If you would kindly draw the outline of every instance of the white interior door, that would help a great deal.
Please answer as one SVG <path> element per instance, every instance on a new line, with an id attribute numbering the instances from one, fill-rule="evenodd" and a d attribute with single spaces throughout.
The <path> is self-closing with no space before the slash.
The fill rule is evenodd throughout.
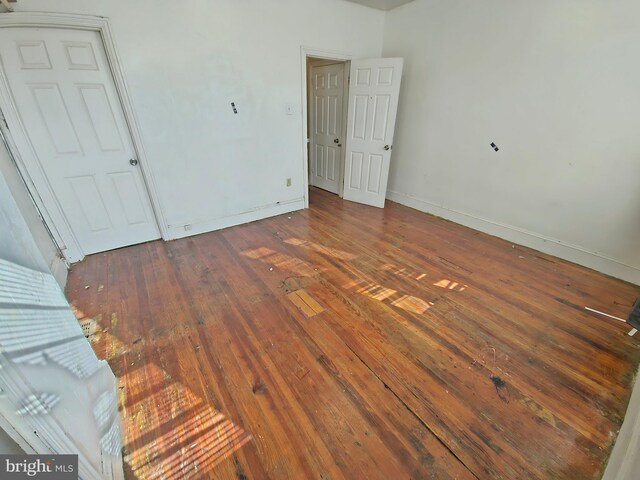
<path id="1" fill-rule="evenodd" d="M 59 231 L 70 231 L 84 255 L 160 238 L 159 233 L 143 178 L 136 160 L 133 145 L 100 36 L 97 32 L 51 28 L 1 28 L 0 33 L 0 60 L 21 125 L 8 124 L 10 131 L 19 130 L 26 132 L 24 141 L 16 143 L 29 175 L 45 202 L 47 191 L 62 214 L 54 221 L 66 225 L 53 225 Z"/>
<path id="2" fill-rule="evenodd" d="M 311 166 L 310 184 L 337 194 L 339 193 L 339 184 L 341 170 L 343 121 L 344 84 L 345 64 L 340 62 L 335 64 L 311 67 L 311 87 L 312 91 L 310 112 L 311 122 L 310 152 Z"/>
<path id="3" fill-rule="evenodd" d="M 344 180 L 344 199 L 378 207 L 384 207 L 393 141 L 403 63 L 403 58 L 385 58 L 383 59 L 355 60 L 351 61 L 351 69 L 349 87 L 349 99 Z"/>

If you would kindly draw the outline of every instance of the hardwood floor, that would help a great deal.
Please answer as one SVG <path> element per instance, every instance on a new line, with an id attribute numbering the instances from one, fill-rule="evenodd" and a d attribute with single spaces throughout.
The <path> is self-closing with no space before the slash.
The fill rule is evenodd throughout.
<path id="1" fill-rule="evenodd" d="M 625 318 L 638 292 L 638 287 L 391 202 L 382 210 L 350 203 L 319 190 L 311 190 L 311 209 L 168 243 L 156 241 L 89 257 L 70 272 L 67 294 L 81 317 L 94 317 L 102 329 L 92 340 L 98 357 L 107 359 L 119 380 L 127 478 L 305 479 L 536 478 L 571 479 L 599 478 L 624 415 L 640 354 L 640 338 L 629 338 L 627 325 L 585 312 L 585 305 Z"/>

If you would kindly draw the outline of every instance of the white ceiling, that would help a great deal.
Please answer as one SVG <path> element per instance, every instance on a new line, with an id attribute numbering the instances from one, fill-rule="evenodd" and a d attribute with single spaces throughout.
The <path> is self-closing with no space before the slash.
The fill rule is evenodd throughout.
<path id="1" fill-rule="evenodd" d="M 383 10 L 389 10 L 404 4 L 409 3 L 414 0 L 346 0 L 356 3 L 378 9 Z"/>

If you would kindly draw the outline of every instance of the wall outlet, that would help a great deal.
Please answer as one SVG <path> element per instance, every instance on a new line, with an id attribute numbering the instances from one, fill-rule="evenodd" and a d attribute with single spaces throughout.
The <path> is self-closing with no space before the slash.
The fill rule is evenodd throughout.
<path id="1" fill-rule="evenodd" d="M 286 181 L 286 186 L 289 187 L 292 185 L 292 181 L 291 178 L 287 178 Z"/>
<path id="2" fill-rule="evenodd" d="M 186 231 L 190 231 L 192 229 L 192 225 L 191 224 L 188 224 L 184 225 L 184 230 Z"/>

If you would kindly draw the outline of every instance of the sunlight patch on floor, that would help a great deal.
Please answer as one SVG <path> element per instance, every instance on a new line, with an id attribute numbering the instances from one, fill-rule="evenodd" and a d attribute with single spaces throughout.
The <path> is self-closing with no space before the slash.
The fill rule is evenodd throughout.
<path id="1" fill-rule="evenodd" d="M 423 314 L 434 305 L 433 302 L 428 302 L 412 295 L 401 294 L 396 290 L 378 284 L 365 282 L 364 280 L 355 280 L 343 285 L 343 288 L 348 290 L 356 288 L 358 293 L 382 302 L 388 303 L 393 306 L 415 314 Z"/>
<path id="2" fill-rule="evenodd" d="M 255 260 L 259 260 L 274 267 L 287 270 L 301 276 L 313 276 L 322 270 L 302 260 L 275 251 L 265 247 L 261 247 L 253 250 L 246 250 L 240 254 L 244 256 Z"/>
<path id="3" fill-rule="evenodd" d="M 291 245 L 303 247 L 334 258 L 342 260 L 355 260 L 358 256 L 344 251 L 328 247 L 309 241 L 296 238 L 291 238 L 284 240 L 284 242 Z"/>
<path id="4" fill-rule="evenodd" d="M 228 419 L 225 415 L 208 404 L 192 391 L 155 364 L 132 362 L 136 355 L 127 356 L 131 349 L 108 331 L 102 331 L 100 340 L 109 360 L 127 362 L 124 373 L 119 376 L 119 401 L 123 426 L 125 451 L 124 460 L 131 472 L 139 479 L 181 479 L 200 478 L 252 439 L 251 435 Z M 136 450 L 131 447 L 138 444 Z"/>
<path id="5" fill-rule="evenodd" d="M 130 447 L 126 449 L 124 459 L 137 478 L 153 479 L 158 478 L 198 478 L 253 438 L 240 427 L 234 424 L 219 411 L 207 404 L 189 389 L 180 383 L 170 380 L 166 386 L 161 384 L 147 395 L 123 411 L 123 421 L 125 425 L 125 445 L 139 444 L 134 451 Z M 166 378 L 166 373 L 154 364 L 147 364 L 121 377 L 122 383 L 129 389 L 134 385 L 143 385 L 150 378 Z"/>
<path id="6" fill-rule="evenodd" d="M 392 305 L 417 314 L 421 314 L 427 311 L 433 305 L 419 298 L 409 295 L 403 295 L 402 297 L 391 302 Z"/>
<path id="7" fill-rule="evenodd" d="M 415 271 L 408 268 L 400 268 L 395 265 L 388 263 L 382 264 L 381 270 L 390 272 L 395 275 L 417 280 L 420 280 L 428 275 L 425 273 L 419 273 Z"/>
<path id="8" fill-rule="evenodd" d="M 368 284 L 356 290 L 360 293 L 369 297 L 377 300 L 382 301 L 393 296 L 397 294 L 396 290 L 389 288 L 376 284 Z"/>
<path id="9" fill-rule="evenodd" d="M 462 285 L 457 282 L 445 279 L 443 279 L 433 284 L 435 286 L 446 289 L 450 290 L 454 290 L 460 292 L 464 291 L 467 287 L 467 285 Z"/>

